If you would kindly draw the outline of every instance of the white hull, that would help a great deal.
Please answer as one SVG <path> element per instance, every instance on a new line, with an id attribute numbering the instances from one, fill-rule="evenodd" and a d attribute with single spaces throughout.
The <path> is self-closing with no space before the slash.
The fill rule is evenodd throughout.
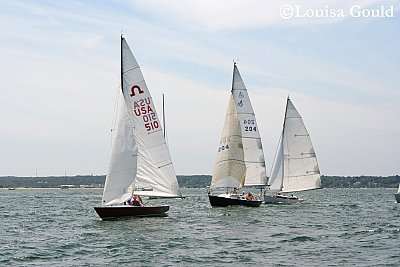
<path id="1" fill-rule="evenodd" d="M 264 195 L 264 203 L 267 204 L 287 204 L 285 205 L 292 204 L 297 204 L 302 202 L 303 200 L 303 199 L 295 197 L 284 197 L 270 196 L 266 195 L 265 197 Z"/>

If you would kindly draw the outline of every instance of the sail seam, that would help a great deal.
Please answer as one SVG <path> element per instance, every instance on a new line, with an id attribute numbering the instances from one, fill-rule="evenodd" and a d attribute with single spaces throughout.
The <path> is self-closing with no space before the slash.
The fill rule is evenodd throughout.
<path id="1" fill-rule="evenodd" d="M 139 69 L 140 69 L 139 65 L 138 67 L 134 67 L 126 70 L 123 72 L 124 74 L 132 70 Z M 142 80 L 144 80 L 143 78 Z"/>
<path id="2" fill-rule="evenodd" d="M 227 161 L 233 161 L 242 162 L 246 162 L 242 160 L 232 159 L 225 159 L 227 160 L 223 160 L 216 162 L 219 163 Z"/>

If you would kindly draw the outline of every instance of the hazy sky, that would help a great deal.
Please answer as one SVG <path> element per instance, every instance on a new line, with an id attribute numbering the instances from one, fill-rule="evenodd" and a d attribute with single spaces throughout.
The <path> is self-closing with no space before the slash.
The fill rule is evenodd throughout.
<path id="1" fill-rule="evenodd" d="M 177 174 L 212 174 L 231 86 L 233 60 L 238 61 L 238 66 L 251 98 L 261 135 L 269 173 L 280 135 L 286 100 L 288 94 L 301 115 L 311 136 L 323 175 L 400 175 L 400 101 L 400 5 L 398 1 L 355 0 L 351 1 L 242 1 L 236 0 L 198 1 L 11 1 L 0 1 L 0 175 L 33 176 L 46 175 L 105 174 L 108 168 L 111 144 L 111 130 L 115 98 L 120 82 L 120 34 L 123 33 L 139 63 L 160 115 L 162 93 L 166 94 L 166 106 L 168 142 Z M 373 15 L 390 16 L 394 17 L 373 17 Z"/>

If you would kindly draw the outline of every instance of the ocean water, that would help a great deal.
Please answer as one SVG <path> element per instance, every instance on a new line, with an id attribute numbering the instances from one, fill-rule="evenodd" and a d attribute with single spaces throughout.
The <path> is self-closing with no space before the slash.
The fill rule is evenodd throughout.
<path id="1" fill-rule="evenodd" d="M 165 200 L 161 202 L 172 206 L 166 217 L 136 218 L 114 221 L 101 221 L 92 207 L 100 204 L 102 189 L 73 189 L 69 190 L 49 189 L 18 189 L 14 191 L 0 189 L 0 266 L 230 266 L 234 264 L 238 266 L 400 266 L 400 204 L 395 203 L 392 189 L 326 189 L 301 193 L 305 200 L 302 204 L 291 206 L 273 206 L 263 205 L 258 208 L 238 207 L 214 208 L 210 207 L 205 189 L 183 189 L 183 194 L 188 198 L 180 200 Z"/>

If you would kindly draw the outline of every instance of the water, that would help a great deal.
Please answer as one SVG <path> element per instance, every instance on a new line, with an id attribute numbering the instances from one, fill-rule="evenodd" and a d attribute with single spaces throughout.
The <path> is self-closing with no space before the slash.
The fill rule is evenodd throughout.
<path id="1" fill-rule="evenodd" d="M 166 217 L 138 218 L 115 221 L 100 221 L 92 207 L 100 203 L 102 190 L 96 189 L 81 189 L 71 190 L 41 189 L 17 190 L 0 190 L 0 266 L 192 266 L 226 266 L 234 264 L 241 266 L 400 266 L 399 248 L 400 240 L 400 204 L 395 203 L 393 194 L 395 189 L 324 189 L 301 194 L 306 200 L 303 204 L 291 206 L 262 206 L 258 208 L 235 207 L 221 208 L 210 208 L 205 189 L 184 189 L 183 193 L 188 198 L 181 200 L 162 200 L 166 204 L 170 204 L 171 208 Z"/>

